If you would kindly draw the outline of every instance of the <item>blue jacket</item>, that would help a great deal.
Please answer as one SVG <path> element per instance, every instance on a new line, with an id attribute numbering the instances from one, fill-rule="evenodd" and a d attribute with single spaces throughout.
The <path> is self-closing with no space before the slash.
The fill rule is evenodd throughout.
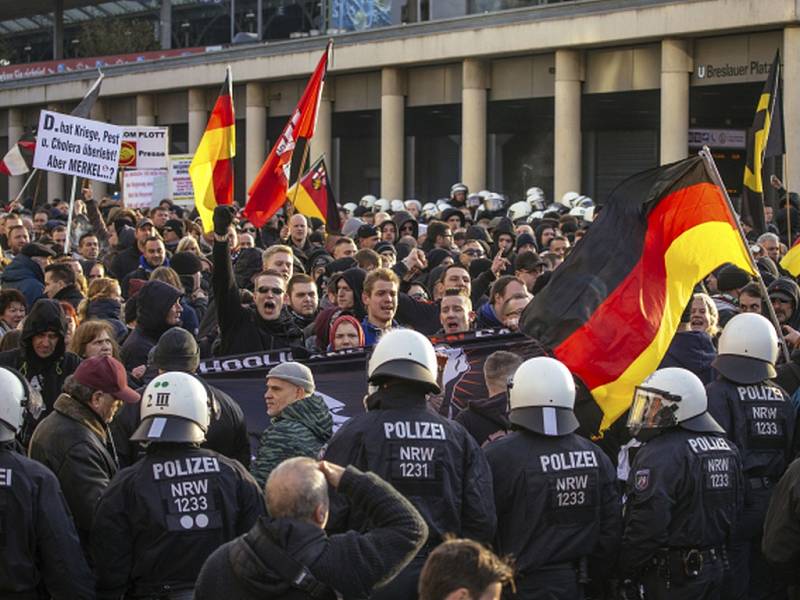
<path id="1" fill-rule="evenodd" d="M 707 333 L 700 331 L 683 331 L 677 333 L 668 349 L 666 355 L 658 368 L 673 367 L 678 367 L 686 369 L 698 376 L 705 385 L 710 384 L 715 378 L 714 371 L 711 365 L 717 353 L 711 338 Z"/>
<path id="2" fill-rule="evenodd" d="M 39 299 L 45 297 L 44 290 L 44 275 L 40 266 L 28 256 L 22 255 L 18 255 L 13 260 L 5 269 L 2 274 L 2 284 L 4 288 L 13 288 L 18 290 L 25 296 L 28 310 L 30 310 L 33 304 Z"/>
<path id="3" fill-rule="evenodd" d="M 375 346 L 383 333 L 383 331 L 372 324 L 368 321 L 368 317 L 364 317 L 361 323 L 362 328 L 364 332 L 364 343 L 365 347 Z M 393 320 L 390 328 L 394 328 L 398 327 L 397 322 Z"/>

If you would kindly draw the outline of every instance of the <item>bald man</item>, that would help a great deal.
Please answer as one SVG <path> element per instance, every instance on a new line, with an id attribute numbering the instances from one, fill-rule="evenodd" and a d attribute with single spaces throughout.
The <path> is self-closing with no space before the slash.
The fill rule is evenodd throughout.
<path id="1" fill-rule="evenodd" d="M 195 590 L 195 600 L 229 597 L 243 600 L 267 597 L 281 597 L 296 589 L 309 594 L 321 588 L 328 594 L 314 597 L 334 598 L 337 592 L 345 597 L 367 597 L 373 588 L 389 581 L 415 556 L 427 539 L 428 530 L 424 520 L 414 507 L 390 485 L 372 473 L 363 473 L 353 467 L 343 468 L 328 462 L 319 462 L 303 456 L 285 460 L 271 472 L 266 484 L 266 502 L 270 517 L 261 518 L 247 534 L 221 546 L 209 557 L 199 575 Z M 329 511 L 328 484 L 350 505 L 352 511 L 371 515 L 372 530 L 365 533 L 350 531 L 328 537 L 324 531 Z"/>

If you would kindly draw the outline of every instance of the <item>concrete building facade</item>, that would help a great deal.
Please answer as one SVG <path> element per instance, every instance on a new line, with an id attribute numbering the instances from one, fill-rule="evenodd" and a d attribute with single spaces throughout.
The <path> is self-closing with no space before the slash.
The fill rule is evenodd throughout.
<path id="1" fill-rule="evenodd" d="M 726 184 L 734 195 L 741 187 L 746 129 L 751 125 L 757 98 L 777 49 L 783 58 L 787 183 L 796 189 L 800 183 L 800 4 L 794 0 L 586 0 L 334 36 L 335 45 L 310 156 L 326 155 L 339 202 L 356 201 L 363 194 L 431 200 L 447 195 L 451 183 L 463 180 L 472 190 L 491 189 L 519 198 L 527 187 L 541 186 L 549 199 L 574 189 L 601 200 L 623 178 L 642 169 L 683 158 L 707 141 L 714 149 Z M 247 188 L 292 111 L 325 45 L 325 39 L 306 39 L 231 48 L 205 54 L 108 68 L 94 117 L 118 124 L 169 124 L 171 153 L 192 152 L 199 140 L 229 64 L 233 69 L 237 124 L 236 198 L 244 202 Z M 37 123 L 39 110 L 49 106 L 68 112 L 95 79 L 92 71 L 0 83 L 0 149 Z M 63 197 L 67 178 L 51 174 L 47 179 L 48 197 Z M 0 192 L 13 197 L 23 183 L 23 177 L 0 182 Z"/>

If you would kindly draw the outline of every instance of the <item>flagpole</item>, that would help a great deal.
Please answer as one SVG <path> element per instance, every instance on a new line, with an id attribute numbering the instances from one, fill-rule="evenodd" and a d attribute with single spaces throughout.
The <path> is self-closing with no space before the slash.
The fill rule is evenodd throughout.
<path id="1" fill-rule="evenodd" d="M 721 190 L 731 214 L 734 215 L 738 230 L 742 240 L 747 250 L 751 268 L 756 274 L 764 300 L 763 303 L 767 305 L 769 316 L 777 332 L 780 345 L 784 359 L 788 364 L 790 361 L 790 356 L 782 328 L 777 318 L 774 308 L 769 300 L 768 292 L 760 271 L 753 256 L 748 242 L 739 219 L 735 212 L 731 201 L 708 146 L 704 146 L 698 154 L 704 161 L 713 181 Z"/>
<path id="2" fill-rule="evenodd" d="M 73 176 L 72 182 L 68 216 L 67 225 L 67 233 L 64 245 L 64 254 L 68 256 L 71 242 L 71 232 L 75 200 L 77 184 L 77 176 Z"/>
<path id="3" fill-rule="evenodd" d="M 35 167 L 31 172 L 29 176 L 20 190 L 14 199 L 14 203 L 18 202 L 27 188 L 31 181 L 38 171 Z"/>
<path id="4" fill-rule="evenodd" d="M 789 193 L 789 190 L 784 187 L 786 207 L 787 235 L 787 248 L 792 248 L 791 219 L 791 205 Z M 784 167 L 782 177 L 784 181 L 788 181 L 788 158 L 786 153 L 783 153 L 783 159 Z"/>

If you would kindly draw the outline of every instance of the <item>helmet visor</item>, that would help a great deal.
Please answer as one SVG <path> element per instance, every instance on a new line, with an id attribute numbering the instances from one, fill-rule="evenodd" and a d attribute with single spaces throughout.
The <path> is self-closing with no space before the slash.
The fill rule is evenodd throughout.
<path id="1" fill-rule="evenodd" d="M 667 428 L 677 425 L 676 413 L 680 397 L 656 389 L 636 386 L 633 401 L 629 413 L 627 426 L 631 434 L 635 436 L 642 430 Z"/>
<path id="2" fill-rule="evenodd" d="M 495 211 L 499 210 L 503 208 L 503 201 L 501 198 L 490 196 L 484 200 L 484 205 L 488 211 Z"/>

